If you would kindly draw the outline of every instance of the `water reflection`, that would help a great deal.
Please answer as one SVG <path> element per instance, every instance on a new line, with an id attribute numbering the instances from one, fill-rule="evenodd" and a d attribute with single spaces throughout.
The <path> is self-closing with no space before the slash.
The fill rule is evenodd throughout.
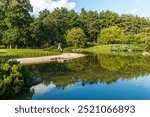
<path id="1" fill-rule="evenodd" d="M 144 57 L 137 54 L 114 54 L 90 54 L 89 56 L 72 61 L 68 61 L 64 63 L 60 63 L 44 64 L 27 66 L 31 72 L 31 76 L 41 78 L 43 81 L 43 83 L 31 88 L 35 91 L 31 99 L 150 99 L 150 94 L 148 95 L 149 90 L 150 86 L 149 87 L 150 79 L 150 61 L 149 57 Z M 112 94 L 113 91 L 116 94 Z M 137 96 L 141 94 L 143 96 Z"/>
<path id="2" fill-rule="evenodd" d="M 35 94 L 39 94 L 39 95 L 43 94 L 48 91 L 56 87 L 53 83 L 52 83 L 48 85 L 47 86 L 42 83 L 43 84 L 41 84 L 34 86 L 31 87 L 31 89 L 32 91 L 33 89 Z"/>

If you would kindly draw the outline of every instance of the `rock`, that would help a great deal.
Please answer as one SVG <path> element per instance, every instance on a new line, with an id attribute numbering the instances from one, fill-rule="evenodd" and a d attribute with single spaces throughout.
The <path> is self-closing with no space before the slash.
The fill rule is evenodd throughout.
<path id="1" fill-rule="evenodd" d="M 128 49 L 128 52 L 132 52 L 132 49 Z"/>
<path id="2" fill-rule="evenodd" d="M 145 51 L 141 54 L 144 56 L 150 56 L 150 53 Z"/>

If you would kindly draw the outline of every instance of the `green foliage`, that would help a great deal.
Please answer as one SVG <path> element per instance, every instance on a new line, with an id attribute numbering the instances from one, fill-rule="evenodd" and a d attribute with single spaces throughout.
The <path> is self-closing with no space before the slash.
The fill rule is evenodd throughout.
<path id="1" fill-rule="evenodd" d="M 28 66 L 29 68 L 32 72 L 32 76 L 41 77 L 45 84 L 49 84 L 52 82 L 59 88 L 64 88 L 76 83 L 76 82 L 80 81 L 84 84 L 89 83 L 87 84 L 102 83 L 109 84 L 114 82 L 116 81 L 130 79 L 135 78 L 141 76 L 145 76 L 145 75 L 150 73 L 150 66 L 149 68 L 150 61 L 149 57 L 144 57 L 134 53 L 124 54 L 117 53 L 113 54 L 98 54 L 94 53 L 86 57 L 70 61 L 65 62 L 65 64 L 56 63 L 50 64 L 44 64 L 34 65 Z"/>
<path id="2" fill-rule="evenodd" d="M 72 45 L 76 47 L 80 47 L 80 48 L 85 46 L 85 45 L 87 41 L 86 35 L 85 35 L 84 31 L 80 28 L 72 28 L 71 30 L 67 31 L 67 33 L 66 37 L 68 45 Z"/>
<path id="3" fill-rule="evenodd" d="M 121 18 L 117 13 L 107 10 L 108 11 L 103 11 L 99 13 L 99 17 L 101 25 L 101 29 L 110 27 L 111 26 L 118 25 L 120 22 Z"/>
<path id="4" fill-rule="evenodd" d="M 31 17 L 30 12 L 32 12 L 32 7 L 29 0 L 1 0 L 0 9 L 0 45 L 5 45 L 5 47 L 14 48 L 20 47 L 21 48 L 48 48 L 52 46 L 56 46 L 59 42 L 66 48 L 68 41 L 66 41 L 65 35 L 67 31 L 77 27 L 83 30 L 86 36 L 86 41 L 94 44 L 98 42 L 102 44 L 131 44 L 136 45 L 141 44 L 147 50 L 149 50 L 149 39 L 145 39 L 150 35 L 139 36 L 143 33 L 149 33 L 150 19 L 137 16 L 125 14 L 121 15 L 118 14 L 109 10 L 100 12 L 94 11 L 87 11 L 84 9 L 81 10 L 80 14 L 73 10 L 69 10 L 65 8 L 57 8 L 51 12 L 46 9 L 41 11 L 37 17 Z M 81 45 L 79 46 L 83 46 L 85 45 L 81 42 L 75 46 Z"/>
<path id="5" fill-rule="evenodd" d="M 107 54 L 110 53 L 110 48 L 111 50 L 110 45 L 98 45 L 96 46 L 84 49 L 83 51 L 86 52 L 99 53 Z"/>
<path id="6" fill-rule="evenodd" d="M 111 45 L 111 51 L 131 51 L 129 52 L 134 51 L 142 51 L 144 50 L 140 47 L 131 45 L 124 44 L 124 45 L 117 44 L 119 45 Z"/>
<path id="7" fill-rule="evenodd" d="M 78 47 L 70 46 L 71 47 L 64 48 L 64 52 L 76 52 L 74 51 L 78 50 L 80 51 L 81 47 L 80 50 Z"/>
<path id="8" fill-rule="evenodd" d="M 126 32 L 132 34 L 136 34 L 141 33 L 144 29 L 145 28 L 149 27 L 150 26 L 149 21 L 149 19 L 147 18 L 137 16 L 125 14 L 124 14 L 120 16 L 120 23 L 118 23 L 118 26 L 124 29 L 125 31 Z"/>
<path id="9" fill-rule="evenodd" d="M 2 59 L 0 59 L 0 96 L 1 98 L 5 98 L 10 97 L 8 98 L 15 96 L 15 95 L 20 93 L 20 92 L 28 87 L 28 83 L 29 77 L 26 69 L 19 64 L 18 62 L 14 61 L 6 61 Z"/>
<path id="10" fill-rule="evenodd" d="M 45 48 L 42 50 L 47 51 L 53 51 L 53 50 L 58 48 L 54 46 L 53 46 L 52 46 L 48 48 Z"/>
<path id="11" fill-rule="evenodd" d="M 0 45 L 0 49 L 4 49 L 5 47 L 5 45 Z"/>
<path id="12" fill-rule="evenodd" d="M 2 42 L 6 44 L 11 44 L 11 45 L 15 43 L 17 43 L 18 39 L 19 41 L 20 35 L 19 31 L 16 27 L 15 29 L 9 29 L 3 32 L 3 37 Z"/>
<path id="13" fill-rule="evenodd" d="M 98 42 L 102 44 L 117 44 L 122 42 L 122 41 L 125 37 L 124 31 L 118 27 L 116 26 L 112 26 L 108 28 L 106 28 L 102 30 L 101 31 L 99 35 Z"/>
<path id="14" fill-rule="evenodd" d="M 33 48 L 38 47 L 42 47 L 46 48 L 44 47 L 48 48 L 51 44 L 52 43 L 51 34 L 52 36 L 51 30 L 47 27 L 45 25 L 43 19 L 44 21 L 44 17 L 45 19 L 49 13 L 49 12 L 48 10 L 44 10 L 39 13 L 39 17 L 34 19 L 34 20 L 30 25 L 30 31 L 31 33 L 32 31 L 31 36 L 32 39 L 28 42 L 30 46 L 34 47 Z"/>
<path id="15" fill-rule="evenodd" d="M 59 52 L 58 49 L 52 49 L 51 47 L 51 50 L 47 48 L 48 49 L 0 49 L 0 57 L 13 58 L 20 58 L 24 57 L 22 58 L 29 57 L 33 57 L 46 56 L 57 55 L 61 54 L 60 50 Z"/>
<path id="16" fill-rule="evenodd" d="M 99 16 L 97 15 L 99 15 L 97 11 L 93 11 L 89 10 L 91 11 L 86 11 L 83 9 L 82 9 L 80 14 L 79 17 L 79 22 L 80 22 L 78 27 L 82 28 L 87 36 L 88 37 L 88 41 L 91 42 L 97 42 L 97 38 L 99 31 L 101 28 L 101 24 L 99 20 Z"/>
<path id="17" fill-rule="evenodd" d="M 122 44 L 133 44 L 134 42 L 134 38 L 133 40 L 134 36 L 133 34 L 125 34 L 125 36 L 123 40 L 122 39 Z"/>
<path id="18" fill-rule="evenodd" d="M 76 26 L 76 21 L 78 17 L 77 13 L 76 13 L 73 11 L 69 11 L 65 8 L 58 9 L 58 8 L 53 11 L 53 12 L 48 14 L 43 20 L 43 24 L 48 28 L 47 32 L 49 33 L 45 34 L 50 37 L 47 37 L 47 41 L 51 43 L 53 45 L 59 43 L 63 43 L 61 44 L 66 45 L 65 35 L 64 37 L 64 35 L 66 31 L 74 26 Z"/>
<path id="19" fill-rule="evenodd" d="M 150 32 L 145 32 L 141 33 L 134 35 L 134 41 L 135 39 L 134 43 L 141 45 L 145 50 L 150 50 Z"/>
<path id="20" fill-rule="evenodd" d="M 24 45 L 26 41 L 29 36 L 28 35 L 28 29 L 30 22 L 31 24 L 32 19 L 29 13 L 30 12 L 32 11 L 32 7 L 29 0 L 10 0 L 8 1 L 1 1 L 0 11 L 2 12 L 3 16 L 0 20 L 1 23 L 2 21 L 1 30 L 3 31 L 2 34 L 2 40 L 3 44 L 7 45 L 8 46 L 9 44 L 11 49 L 11 46 L 16 46 L 17 48 L 17 45 Z"/>

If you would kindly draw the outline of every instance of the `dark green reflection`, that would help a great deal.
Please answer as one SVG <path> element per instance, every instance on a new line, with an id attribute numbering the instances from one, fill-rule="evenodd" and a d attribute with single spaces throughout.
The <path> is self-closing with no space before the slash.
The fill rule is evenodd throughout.
<path id="1" fill-rule="evenodd" d="M 116 54 L 89 54 L 89 56 L 75 60 L 71 61 L 68 61 L 64 63 L 55 63 L 45 64 L 33 65 L 27 66 L 30 71 L 31 71 L 31 75 L 32 77 L 41 78 L 43 81 L 45 85 L 49 85 L 52 81 L 56 86 L 58 88 L 64 88 L 69 85 L 74 84 L 79 81 L 81 81 L 83 86 L 87 83 L 93 84 L 96 83 L 104 83 L 109 84 L 117 81 L 120 80 L 137 78 L 139 76 L 143 76 L 147 74 L 150 74 L 150 61 L 149 57 L 144 57 L 137 54 L 118 54 L 114 53 Z"/>

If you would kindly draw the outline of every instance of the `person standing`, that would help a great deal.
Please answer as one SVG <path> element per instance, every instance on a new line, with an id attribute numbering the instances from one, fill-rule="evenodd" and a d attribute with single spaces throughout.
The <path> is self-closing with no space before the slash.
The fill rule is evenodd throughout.
<path id="1" fill-rule="evenodd" d="M 61 51 L 63 51 L 61 44 L 62 43 L 58 43 L 58 49 Z"/>

